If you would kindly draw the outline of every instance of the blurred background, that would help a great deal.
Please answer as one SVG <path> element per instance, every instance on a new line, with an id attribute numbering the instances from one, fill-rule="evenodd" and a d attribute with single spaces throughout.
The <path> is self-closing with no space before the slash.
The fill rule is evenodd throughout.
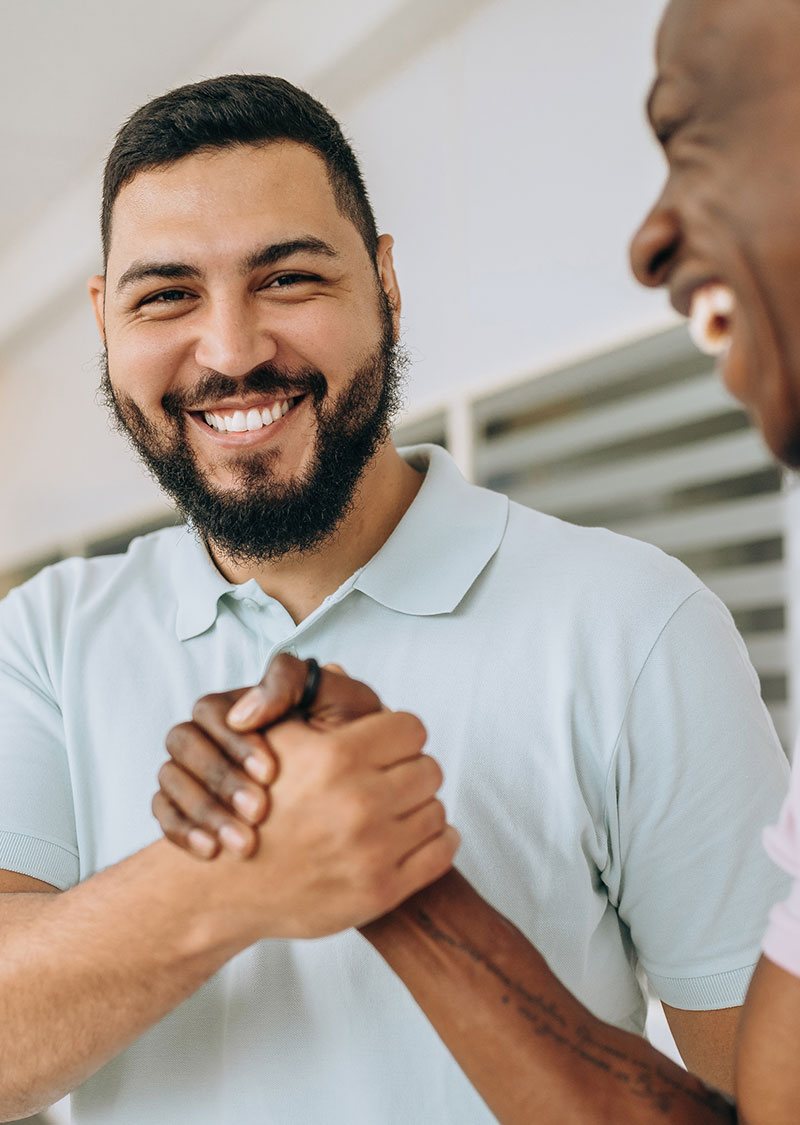
<path id="1" fill-rule="evenodd" d="M 133 535 L 172 520 L 171 512 L 107 421 L 96 399 L 99 342 L 86 293 L 85 279 L 101 267 L 97 222 L 102 164 L 119 124 L 144 101 L 184 82 L 237 70 L 281 74 L 321 98 L 339 119 L 361 159 L 380 229 L 393 234 L 404 305 L 404 338 L 414 359 L 398 439 L 446 444 L 468 477 L 578 523 L 601 524 L 651 541 L 688 562 L 729 605 L 749 646 L 768 706 L 787 751 L 797 719 L 797 627 L 787 591 L 797 552 L 788 529 L 796 499 L 743 414 L 718 386 L 709 362 L 696 354 L 662 294 L 641 291 L 629 276 L 628 236 L 657 195 L 664 163 L 644 124 L 643 99 L 652 76 L 652 44 L 663 0 L 567 0 L 235 0 L 69 0 L 0 0 L 0 153 L 0 419 L 0 593 L 63 556 L 122 550 Z"/>

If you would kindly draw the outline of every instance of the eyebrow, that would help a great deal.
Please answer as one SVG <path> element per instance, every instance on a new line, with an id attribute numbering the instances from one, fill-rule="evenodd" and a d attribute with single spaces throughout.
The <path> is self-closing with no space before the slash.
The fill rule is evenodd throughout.
<path id="1" fill-rule="evenodd" d="M 247 256 L 242 262 L 241 271 L 245 275 L 259 268 L 264 268 L 300 252 L 334 259 L 340 256 L 331 245 L 319 238 L 309 236 L 286 240 L 262 246 Z M 187 279 L 200 279 L 204 272 L 196 266 L 180 262 L 136 261 L 121 274 L 116 287 L 118 293 L 143 280 L 152 279 L 174 280 Z"/>
<path id="2" fill-rule="evenodd" d="M 264 246 L 247 257 L 244 262 L 243 272 L 247 273 L 255 269 L 269 266 L 280 260 L 298 253 L 308 253 L 329 258 L 338 258 L 339 254 L 331 245 L 320 239 L 312 236 L 308 236 L 289 240 Z"/>
<path id="3" fill-rule="evenodd" d="M 115 290 L 119 293 L 140 281 L 151 278 L 173 280 L 177 279 L 196 278 L 201 277 L 201 271 L 196 267 L 183 263 L 137 261 L 125 270 L 119 279 Z"/>

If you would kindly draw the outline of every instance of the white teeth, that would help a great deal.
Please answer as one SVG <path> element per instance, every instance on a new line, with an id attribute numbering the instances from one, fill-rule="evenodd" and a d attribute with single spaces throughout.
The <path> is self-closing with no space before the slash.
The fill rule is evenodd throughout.
<path id="1" fill-rule="evenodd" d="M 735 297 L 730 287 L 719 282 L 704 286 L 695 292 L 692 298 L 689 325 L 690 337 L 699 350 L 708 355 L 715 356 L 725 355 L 731 345 L 731 321 L 735 308 Z"/>
<path id="2" fill-rule="evenodd" d="M 203 416 L 206 423 L 217 432 L 237 432 L 256 431 L 278 420 L 287 413 L 291 407 L 291 400 L 281 400 L 274 403 L 272 407 L 265 407 L 260 409 L 252 408 L 247 411 L 236 411 L 231 414 L 214 413 L 210 411 L 204 412 Z"/>

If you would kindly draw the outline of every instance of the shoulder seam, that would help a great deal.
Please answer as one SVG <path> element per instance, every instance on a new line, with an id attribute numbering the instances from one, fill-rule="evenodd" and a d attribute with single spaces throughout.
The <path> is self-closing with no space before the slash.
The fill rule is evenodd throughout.
<path id="1" fill-rule="evenodd" d="M 632 682 L 622 713 L 620 722 L 611 752 L 603 783 L 603 793 L 607 795 L 610 775 L 617 762 L 620 740 L 630 708 L 633 695 L 655 649 L 664 633 L 673 619 L 684 606 L 697 595 L 708 591 L 708 588 L 701 584 L 680 601 L 662 624 L 646 654 L 637 673 Z M 608 831 L 608 821 L 606 815 L 606 828 Z M 607 801 L 604 806 L 607 810 Z"/>

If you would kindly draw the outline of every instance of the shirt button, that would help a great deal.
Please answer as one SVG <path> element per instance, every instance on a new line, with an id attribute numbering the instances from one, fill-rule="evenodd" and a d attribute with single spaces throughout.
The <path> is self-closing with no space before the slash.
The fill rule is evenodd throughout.
<path id="1" fill-rule="evenodd" d="M 258 607 L 258 603 L 253 599 L 248 597 L 242 600 L 242 604 L 246 609 L 251 610 L 256 610 Z"/>
<path id="2" fill-rule="evenodd" d="M 293 657 L 298 658 L 299 654 L 297 649 L 293 646 L 290 646 L 283 649 L 282 651 Z"/>

